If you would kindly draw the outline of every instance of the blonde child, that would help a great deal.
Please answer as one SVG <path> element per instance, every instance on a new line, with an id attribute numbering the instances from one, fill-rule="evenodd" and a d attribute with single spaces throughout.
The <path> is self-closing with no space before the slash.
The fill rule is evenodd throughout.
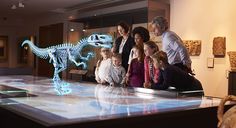
<path id="1" fill-rule="evenodd" d="M 106 48 L 101 48 L 101 52 L 100 53 L 102 57 L 102 59 L 100 59 L 97 63 L 95 71 L 95 78 L 97 82 L 97 83 L 102 84 L 106 84 L 108 81 L 107 76 L 108 78 L 108 74 L 110 70 L 111 64 L 111 60 L 110 56 L 111 54 L 110 49 Z"/>
<path id="2" fill-rule="evenodd" d="M 160 52 L 157 52 L 151 56 L 153 60 L 154 67 L 160 69 L 160 74 L 158 83 L 154 83 L 151 87 L 152 89 L 156 89 L 163 90 L 167 89 L 170 87 L 175 87 L 176 90 L 183 91 L 189 91 L 198 90 L 202 90 L 202 86 L 199 80 L 198 80 L 191 75 L 188 74 L 188 73 L 181 69 L 173 65 L 170 65 L 168 62 L 168 58 L 166 53 L 162 51 L 158 51 Z M 150 88 L 149 86 L 148 88 Z"/>
<path id="3" fill-rule="evenodd" d="M 159 49 L 157 45 L 156 46 L 155 42 L 151 41 L 148 41 L 144 43 L 144 51 L 145 55 L 144 64 L 144 70 L 145 78 L 144 87 L 149 87 L 153 84 L 158 82 L 158 79 L 159 69 L 156 69 L 153 65 L 152 60 L 150 56 L 152 56 L 155 52 L 159 51 Z"/>
<path id="4" fill-rule="evenodd" d="M 123 87 L 125 83 L 125 78 L 126 72 L 124 67 L 122 67 L 122 59 L 121 54 L 113 54 L 112 59 L 112 65 L 110 69 L 110 71 L 108 75 L 108 83 L 112 86 L 118 86 Z"/>
<path id="5" fill-rule="evenodd" d="M 143 87 L 144 79 L 144 51 L 143 47 L 139 45 L 135 45 L 133 48 L 134 55 L 133 55 L 135 58 L 131 60 L 131 62 L 129 66 L 128 71 L 126 75 L 126 84 L 131 87 Z"/>

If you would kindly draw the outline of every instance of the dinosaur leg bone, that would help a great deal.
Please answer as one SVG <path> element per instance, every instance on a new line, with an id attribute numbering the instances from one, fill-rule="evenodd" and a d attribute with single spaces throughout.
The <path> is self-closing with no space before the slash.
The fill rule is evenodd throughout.
<path id="1" fill-rule="evenodd" d="M 80 53 L 79 56 L 80 59 L 88 61 L 91 57 L 94 57 L 94 53 L 93 52 L 89 52 L 86 57 L 83 57 Z"/>
<path id="2" fill-rule="evenodd" d="M 53 81 L 59 81 L 60 79 L 60 78 L 58 74 L 58 67 L 54 67 L 54 72 Z"/>

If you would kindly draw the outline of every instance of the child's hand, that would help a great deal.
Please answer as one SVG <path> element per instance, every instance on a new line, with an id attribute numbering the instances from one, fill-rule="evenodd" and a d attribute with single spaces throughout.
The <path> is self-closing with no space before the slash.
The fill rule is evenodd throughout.
<path id="1" fill-rule="evenodd" d="M 126 78 L 125 83 L 127 85 L 129 85 L 129 80 L 126 76 L 125 80 Z"/>
<path id="2" fill-rule="evenodd" d="M 144 88 L 151 88 L 151 83 L 144 82 L 146 83 L 143 84 Z"/>
<path id="3" fill-rule="evenodd" d="M 101 84 L 106 84 L 106 82 L 107 81 L 103 80 L 102 79 Z"/>
<path id="4" fill-rule="evenodd" d="M 158 83 L 158 80 L 155 76 L 155 79 L 153 81 L 154 83 Z"/>
<path id="5" fill-rule="evenodd" d="M 111 84 L 109 85 L 114 87 L 114 83 L 109 83 Z"/>
<path id="6" fill-rule="evenodd" d="M 97 83 L 101 84 L 101 80 L 100 79 L 96 79 Z"/>
<path id="7" fill-rule="evenodd" d="M 125 84 L 128 85 L 129 85 L 129 73 L 127 73 L 125 77 Z"/>

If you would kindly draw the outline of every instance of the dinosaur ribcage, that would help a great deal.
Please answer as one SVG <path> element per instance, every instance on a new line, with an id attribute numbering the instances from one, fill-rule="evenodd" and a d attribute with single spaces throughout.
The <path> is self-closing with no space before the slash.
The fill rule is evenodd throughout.
<path id="1" fill-rule="evenodd" d="M 68 55 L 66 51 L 67 50 L 63 50 L 63 51 L 56 52 L 56 56 L 57 62 L 60 68 L 61 67 L 67 67 L 67 63 Z"/>

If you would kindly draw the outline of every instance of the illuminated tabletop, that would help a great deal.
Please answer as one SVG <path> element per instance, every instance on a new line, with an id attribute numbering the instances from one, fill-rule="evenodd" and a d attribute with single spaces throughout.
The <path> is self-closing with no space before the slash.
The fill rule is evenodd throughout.
<path id="1" fill-rule="evenodd" d="M 0 99 L 0 107 L 15 113 L 25 118 L 32 120 L 45 127 L 53 127 L 70 124 L 83 124 L 109 120 L 124 119 L 132 119 L 132 117 L 143 117 L 174 112 L 192 110 L 196 109 L 214 107 L 218 106 L 220 99 L 203 97 L 176 97 L 163 91 L 154 91 L 149 89 L 139 88 L 135 89 L 129 88 L 118 88 L 101 85 L 97 85 L 93 83 L 84 83 L 69 81 L 63 81 L 55 83 L 51 79 L 43 77 L 25 76 L 0 76 L 0 87 L 11 87 L 19 89 L 16 92 L 26 91 L 27 96 L 17 96 L 10 98 L 5 97 Z M 2 93 L 6 94 L 14 93 L 14 88 L 12 92 L 3 90 Z M 167 93 L 164 97 L 163 93 Z"/>

